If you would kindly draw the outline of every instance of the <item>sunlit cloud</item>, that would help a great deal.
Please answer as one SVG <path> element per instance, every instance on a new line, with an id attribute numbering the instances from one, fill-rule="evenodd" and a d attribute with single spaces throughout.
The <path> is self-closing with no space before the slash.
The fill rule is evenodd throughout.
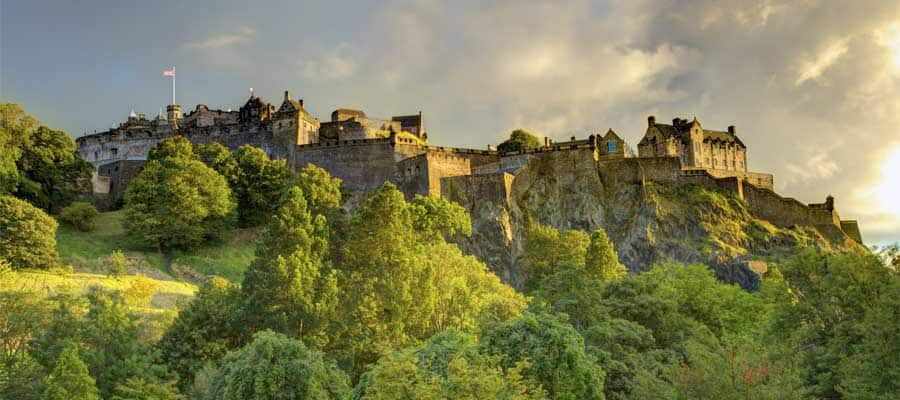
<path id="1" fill-rule="evenodd" d="M 847 45 L 845 41 L 838 41 L 827 48 L 813 60 L 805 63 L 795 84 L 800 85 L 809 80 L 815 80 L 821 77 L 824 71 L 834 64 L 842 56 L 847 53 L 848 49 Z"/>
<path id="2" fill-rule="evenodd" d="M 211 49 L 216 49 L 227 48 L 252 43 L 256 37 L 256 32 L 254 29 L 244 26 L 233 32 L 218 34 L 196 42 L 190 42 L 186 44 L 186 48 Z"/>

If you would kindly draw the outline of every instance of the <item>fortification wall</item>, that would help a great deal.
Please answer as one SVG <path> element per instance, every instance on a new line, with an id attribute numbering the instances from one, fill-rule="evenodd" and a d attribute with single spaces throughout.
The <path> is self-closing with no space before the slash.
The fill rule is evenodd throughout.
<path id="1" fill-rule="evenodd" d="M 471 175 L 472 170 L 471 166 L 472 162 L 472 157 L 441 151 L 428 151 L 425 155 L 427 161 L 428 183 L 428 193 L 441 196 L 441 182 L 442 178 L 456 176 Z"/>
<path id="2" fill-rule="evenodd" d="M 101 165 L 97 169 L 97 173 L 102 177 L 108 177 L 108 185 L 107 192 L 109 200 L 113 202 L 123 197 L 128 184 L 136 177 L 147 161 L 142 158 L 137 158 L 133 159 L 116 161 Z"/>
<path id="3" fill-rule="evenodd" d="M 755 217 L 768 221 L 776 226 L 787 227 L 798 225 L 840 226 L 840 222 L 835 223 L 835 214 L 832 210 L 813 208 L 792 198 L 786 198 L 779 195 L 770 190 L 756 187 L 750 184 L 745 184 L 743 188 L 744 197 L 750 211 Z"/>
<path id="4" fill-rule="evenodd" d="M 396 168 L 397 172 L 393 181 L 403 193 L 409 198 L 417 194 L 424 195 L 429 194 L 429 160 L 425 153 L 417 156 L 412 157 L 402 160 L 396 164 Z"/>
<path id="5" fill-rule="evenodd" d="M 219 125 L 182 130 L 181 134 L 194 144 L 206 144 L 217 142 L 233 151 L 242 145 L 247 144 L 257 147 L 263 150 L 272 158 L 284 159 L 288 158 L 290 147 L 276 146 L 274 135 L 269 124 L 235 124 L 233 125 Z"/>
<path id="6" fill-rule="evenodd" d="M 128 134 L 121 132 L 115 134 L 107 133 L 78 138 L 77 147 L 81 157 L 95 166 L 133 157 L 146 157 L 150 150 L 154 148 L 163 139 L 172 135 L 170 133 L 164 132 L 144 131 L 146 132 L 132 132 Z"/>
<path id="7" fill-rule="evenodd" d="M 384 182 L 393 181 L 398 177 L 397 170 L 398 162 L 408 157 L 396 153 L 389 139 L 376 139 L 318 143 L 299 146 L 295 147 L 292 165 L 297 169 L 301 169 L 310 163 L 318 166 L 328 171 L 331 175 L 341 179 L 348 188 L 355 191 L 369 191 L 378 189 Z M 403 151 L 412 153 L 415 148 L 404 148 Z M 410 157 L 418 155 L 409 153 Z M 421 150 L 419 154 L 425 153 Z"/>
<path id="8" fill-rule="evenodd" d="M 713 169 L 707 170 L 709 174 L 716 178 L 726 178 L 739 177 L 757 187 L 772 190 L 774 190 L 774 179 L 772 174 L 759 173 Z"/>
<path id="9" fill-rule="evenodd" d="M 630 184 L 637 184 L 646 181 L 650 181 L 674 183 L 682 181 L 682 173 L 680 160 L 676 157 L 641 157 L 639 158 L 623 158 L 597 161 L 598 169 L 602 177 L 607 180 Z M 697 176 L 696 180 L 706 180 L 704 176 Z"/>
<path id="10" fill-rule="evenodd" d="M 860 230 L 858 224 L 857 220 L 845 220 L 840 222 L 840 226 L 842 231 L 848 236 L 852 239 L 861 244 L 863 243 Z"/>

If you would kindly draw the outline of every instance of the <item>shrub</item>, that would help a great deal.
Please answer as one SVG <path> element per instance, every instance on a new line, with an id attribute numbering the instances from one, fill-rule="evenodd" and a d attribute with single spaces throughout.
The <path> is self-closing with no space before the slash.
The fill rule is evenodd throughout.
<path id="1" fill-rule="evenodd" d="M 60 214 L 60 219 L 65 222 L 71 225 L 80 231 L 87 232 L 94 230 L 96 226 L 96 219 L 99 214 L 96 208 L 91 203 L 78 201 L 80 202 L 73 202 L 70 206 L 63 209 Z"/>
<path id="2" fill-rule="evenodd" d="M 109 256 L 105 258 L 104 263 L 107 269 L 108 276 L 118 278 L 125 275 L 127 267 L 131 265 L 131 262 L 121 250 L 114 250 Z"/>
<path id="3" fill-rule="evenodd" d="M 15 269 L 31 268 L 46 269 L 57 265 L 59 257 L 55 249 L 56 243 L 55 235 L 58 225 L 56 221 L 41 210 L 24 201 L 11 196 L 0 196 L 0 258 L 4 259 Z"/>
<path id="4" fill-rule="evenodd" d="M 157 283 L 143 275 L 138 275 L 129 287 L 124 290 L 123 293 L 126 303 L 132 306 L 146 306 L 154 294 L 156 293 L 159 286 Z"/>

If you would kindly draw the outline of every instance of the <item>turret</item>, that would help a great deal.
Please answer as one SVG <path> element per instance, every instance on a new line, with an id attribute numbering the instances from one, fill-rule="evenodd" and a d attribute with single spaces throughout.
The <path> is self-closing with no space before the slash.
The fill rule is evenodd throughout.
<path id="1" fill-rule="evenodd" d="M 656 122 L 655 116 L 651 115 L 647 117 L 648 123 L 648 127 L 652 127 Z"/>
<path id="2" fill-rule="evenodd" d="M 736 134 L 736 127 L 733 125 L 729 125 L 727 129 L 728 133 L 732 136 L 735 136 Z"/>
<path id="3" fill-rule="evenodd" d="M 176 104 L 173 104 L 166 107 L 167 114 L 167 118 L 171 123 L 175 124 L 178 119 L 181 119 L 182 115 L 180 106 Z"/>

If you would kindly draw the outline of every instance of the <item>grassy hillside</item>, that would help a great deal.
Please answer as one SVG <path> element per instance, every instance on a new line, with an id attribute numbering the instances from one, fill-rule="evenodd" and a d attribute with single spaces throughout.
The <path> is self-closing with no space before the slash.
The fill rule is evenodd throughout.
<path id="1" fill-rule="evenodd" d="M 104 274 L 77 272 L 68 274 L 57 271 L 16 271 L 4 275 L 0 282 L 0 292 L 11 291 L 21 291 L 37 293 L 47 297 L 63 292 L 69 293 L 76 296 L 85 293 L 89 287 L 97 286 L 110 290 L 124 291 L 131 287 L 138 278 L 138 275 L 130 275 L 119 278 L 108 277 Z M 161 311 L 174 309 L 178 303 L 193 297 L 198 287 L 189 283 L 167 279 L 159 279 L 149 278 L 156 288 L 150 299 L 149 304 L 142 306 L 142 311 L 151 312 Z"/>
<path id="2" fill-rule="evenodd" d="M 182 278 L 190 279 L 197 273 L 205 275 L 217 275 L 236 282 L 241 280 L 243 272 L 253 259 L 258 229 L 236 230 L 230 238 L 224 242 L 204 247 L 188 252 L 175 252 L 166 257 L 154 250 L 136 247 L 129 243 L 122 228 L 123 213 L 118 211 L 99 214 L 97 228 L 91 232 L 81 232 L 65 224 L 61 224 L 57 234 L 57 249 L 64 264 L 72 265 L 75 270 L 88 272 L 105 273 L 103 259 L 116 250 L 123 250 L 135 265 L 128 273 L 138 272 L 160 278 L 173 275 Z"/>

